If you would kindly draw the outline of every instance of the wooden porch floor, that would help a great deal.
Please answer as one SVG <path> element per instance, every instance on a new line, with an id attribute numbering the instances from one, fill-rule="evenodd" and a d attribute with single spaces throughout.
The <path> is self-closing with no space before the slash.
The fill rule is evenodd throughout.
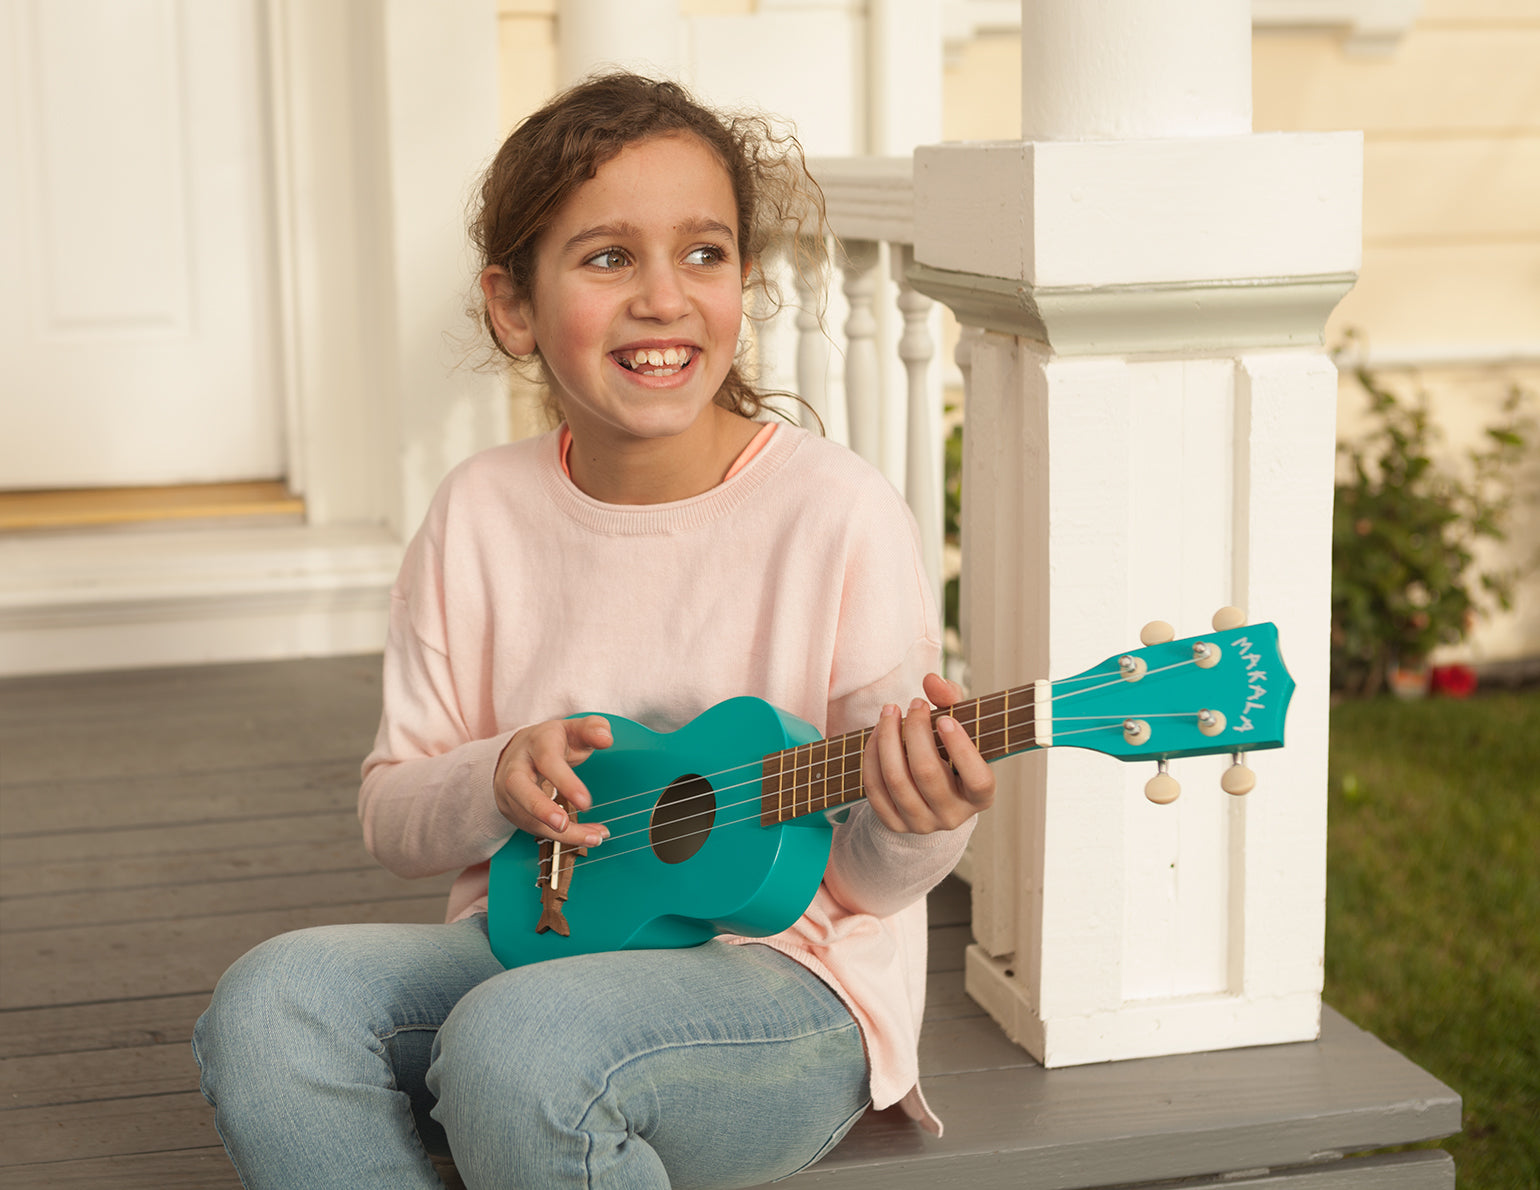
<path id="1" fill-rule="evenodd" d="M 371 743 L 379 701 L 379 658 L 363 657 L 0 681 L 0 1186 L 156 1190 L 237 1187 L 198 1089 L 189 1033 L 220 973 L 251 945 L 284 930 L 339 921 L 440 921 L 448 879 L 406 882 L 381 871 L 362 848 L 354 810 L 358 765 Z M 1184 1177 L 1182 1185 L 1242 1187 L 1453 1186 L 1452 1166 L 1439 1151 L 1344 1161 L 1341 1153 L 1449 1134 L 1459 1128 L 1459 1099 L 1450 1090 L 1331 1013 L 1321 1043 L 1045 1072 L 1009 1041 L 962 991 L 962 954 L 968 938 L 966 889 L 950 881 L 933 896 L 928 1022 L 921 1056 L 931 1099 L 950 1127 L 939 1141 L 892 1113 L 871 1114 L 829 1160 L 796 1180 L 798 1185 L 921 1187 L 971 1180 L 975 1186 L 1090 1187 Z"/>

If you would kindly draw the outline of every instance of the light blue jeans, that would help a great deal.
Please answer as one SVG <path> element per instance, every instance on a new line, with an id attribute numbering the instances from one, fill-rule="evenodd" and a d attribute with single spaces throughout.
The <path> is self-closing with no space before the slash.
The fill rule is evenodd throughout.
<path id="1" fill-rule="evenodd" d="M 239 959 L 222 978 L 192 1040 L 220 1134 L 247 1190 L 309 1190 L 324 1187 L 379 1190 L 441 1187 L 428 1155 L 450 1151 L 467 1187 L 594 1188 L 739 1187 L 787 1176 L 827 1153 L 859 1118 L 868 1098 L 866 1062 L 858 1027 L 836 995 L 810 971 L 766 946 L 711 943 L 689 950 L 610 953 L 504 970 L 489 950 L 483 916 L 452 925 L 354 925 L 303 930 L 269 940 Z"/>

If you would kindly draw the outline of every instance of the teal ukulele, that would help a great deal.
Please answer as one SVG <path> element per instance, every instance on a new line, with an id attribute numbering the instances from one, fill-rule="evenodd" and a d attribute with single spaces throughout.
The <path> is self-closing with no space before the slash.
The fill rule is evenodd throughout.
<path id="1" fill-rule="evenodd" d="M 832 824 L 824 812 L 862 799 L 861 762 L 870 729 L 823 739 L 814 727 L 754 697 L 720 702 L 674 733 L 657 733 L 625 718 L 608 715 L 615 743 L 587 758 L 579 771 L 595 802 L 583 821 L 605 823 L 611 835 L 592 855 L 520 832 L 490 861 L 489 928 L 492 950 L 506 967 L 567 956 L 622 949 L 689 947 L 723 933 L 766 937 L 794 924 L 814 898 L 830 853 Z M 1082 746 L 1127 761 L 1154 758 L 1160 770 L 1145 788 L 1152 801 L 1170 802 L 1179 791 L 1165 764 L 1172 758 L 1221 752 L 1237 756 L 1220 783 L 1229 793 L 1246 793 L 1255 783 L 1240 754 L 1282 746 L 1285 715 L 1295 685 L 1279 656 L 1276 626 L 1266 623 L 1174 641 L 1167 625 L 1151 625 L 1142 635 L 1148 646 L 1109 659 L 1068 680 L 1035 682 L 947 708 L 969 734 L 987 761 L 1050 746 Z"/>

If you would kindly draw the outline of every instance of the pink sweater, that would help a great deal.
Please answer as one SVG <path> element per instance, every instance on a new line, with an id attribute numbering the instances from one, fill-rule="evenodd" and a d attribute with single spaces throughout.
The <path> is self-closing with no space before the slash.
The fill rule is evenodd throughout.
<path id="1" fill-rule="evenodd" d="M 831 734 L 872 725 L 887 701 L 907 705 L 939 658 L 933 601 L 922 570 L 912 516 L 890 484 L 848 450 L 784 425 L 736 476 L 698 497 L 661 505 L 606 505 L 587 496 L 562 472 L 555 433 L 477 454 L 446 478 L 406 556 L 392 595 L 382 717 L 374 749 L 364 764 L 359 810 L 367 846 L 386 868 L 409 878 L 459 870 L 447 911 L 452 921 L 485 907 L 489 858 L 514 830 L 496 809 L 491 782 L 497 759 L 515 729 L 543 720 L 596 709 L 621 714 L 662 732 L 679 728 L 719 700 L 755 694 Z M 924 896 L 956 863 L 972 826 L 927 836 L 894 835 L 861 802 L 835 832 L 833 854 L 815 901 L 792 928 L 763 942 L 789 954 L 828 981 L 864 1031 L 875 1107 L 902 1102 L 910 1114 L 939 1131 L 918 1093 L 917 1043 L 924 1003 L 926 932 Z"/>

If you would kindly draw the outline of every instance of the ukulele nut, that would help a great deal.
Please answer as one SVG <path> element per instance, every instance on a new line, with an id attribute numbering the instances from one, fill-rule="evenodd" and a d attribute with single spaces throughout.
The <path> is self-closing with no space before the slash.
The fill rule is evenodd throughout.
<path id="1" fill-rule="evenodd" d="M 1147 743 L 1151 737 L 1151 728 L 1147 721 L 1135 719 L 1128 719 L 1123 724 L 1123 734 L 1127 743 L 1137 746 Z"/>
<path id="2" fill-rule="evenodd" d="M 1219 646 L 1210 642 L 1200 641 L 1193 644 L 1193 655 L 1195 664 L 1200 668 L 1208 669 L 1217 665 L 1221 659 L 1222 651 Z"/>
<path id="3" fill-rule="evenodd" d="M 1125 681 L 1136 682 L 1142 679 L 1147 673 L 1147 663 L 1141 658 L 1125 655 L 1118 660 L 1120 677 Z"/>
<path id="4" fill-rule="evenodd" d="M 1199 733 L 1209 737 L 1217 736 L 1225 730 L 1227 722 L 1223 713 L 1215 710 L 1204 709 L 1199 712 L 1197 717 Z"/>

